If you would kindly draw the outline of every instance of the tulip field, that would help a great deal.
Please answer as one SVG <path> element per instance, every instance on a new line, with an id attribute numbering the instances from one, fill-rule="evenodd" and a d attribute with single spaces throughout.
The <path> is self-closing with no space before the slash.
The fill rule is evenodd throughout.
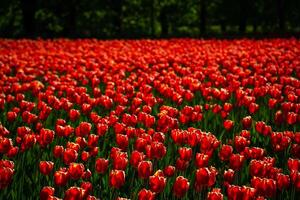
<path id="1" fill-rule="evenodd" d="M 246 39 L 224 40 L 177 39 L 161 40 L 100 40 L 92 39 L 18 40 L 0 39 L 0 200 L 34 199 L 49 200 L 66 200 L 127 199 L 138 200 L 165 199 L 251 200 L 276 199 L 298 199 L 300 192 L 300 40 L 292 39 L 268 39 L 256 40 Z"/>

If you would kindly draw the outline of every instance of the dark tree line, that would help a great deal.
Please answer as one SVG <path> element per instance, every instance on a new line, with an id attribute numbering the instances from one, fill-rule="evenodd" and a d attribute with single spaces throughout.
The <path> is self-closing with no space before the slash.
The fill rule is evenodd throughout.
<path id="1" fill-rule="evenodd" d="M 249 0 L 85 0 L 53 0 L 49 1 L 41 0 L 0 0 L 0 37 L 92 37 L 103 38 L 168 37 L 193 37 L 215 35 L 273 34 L 283 34 L 290 33 L 296 35 L 300 30 L 300 0 L 257 0 L 253 1 Z"/>

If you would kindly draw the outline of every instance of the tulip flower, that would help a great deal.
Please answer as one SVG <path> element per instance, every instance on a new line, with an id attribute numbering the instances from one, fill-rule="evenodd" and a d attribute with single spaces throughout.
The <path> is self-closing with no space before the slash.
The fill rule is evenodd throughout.
<path id="1" fill-rule="evenodd" d="M 178 176 L 175 181 L 173 185 L 173 193 L 176 197 L 180 197 L 179 198 L 184 196 L 188 190 L 189 188 L 189 184 L 190 184 L 188 180 L 189 179 L 187 179 L 182 176 Z"/>
<path id="2" fill-rule="evenodd" d="M 53 170 L 54 164 L 53 162 L 49 161 L 41 161 L 39 165 L 40 172 L 44 175 L 49 175 L 52 170 Z"/>
<path id="3" fill-rule="evenodd" d="M 156 192 L 154 193 L 159 193 L 163 191 L 166 185 L 166 179 L 163 175 L 163 172 L 159 170 L 160 171 L 157 171 L 154 175 L 149 177 L 149 183 L 151 191 Z"/>
<path id="4" fill-rule="evenodd" d="M 81 163 L 70 163 L 68 171 L 69 174 L 72 179 L 76 180 L 82 177 L 85 169 L 84 165 Z"/>
<path id="5" fill-rule="evenodd" d="M 155 198 L 155 193 L 149 190 L 146 190 L 144 187 L 143 189 L 139 191 L 138 196 L 138 200 L 154 200 Z"/>
<path id="6" fill-rule="evenodd" d="M 153 169 L 152 166 L 152 162 L 150 161 L 141 161 L 138 166 L 138 175 L 139 177 L 144 179 L 149 177 L 152 173 Z"/>
<path id="7" fill-rule="evenodd" d="M 125 181 L 125 172 L 122 170 L 112 170 L 109 175 L 109 183 L 111 187 L 115 188 L 119 188 L 124 185 Z"/>
<path id="8" fill-rule="evenodd" d="M 40 193 L 40 199 L 43 200 L 47 200 L 52 196 L 54 195 L 55 190 L 54 188 L 49 186 L 44 186 L 46 187 L 43 187 Z"/>
<path id="9" fill-rule="evenodd" d="M 96 160 L 95 169 L 96 171 L 101 174 L 105 173 L 108 168 L 109 161 L 103 158 L 99 158 Z"/>

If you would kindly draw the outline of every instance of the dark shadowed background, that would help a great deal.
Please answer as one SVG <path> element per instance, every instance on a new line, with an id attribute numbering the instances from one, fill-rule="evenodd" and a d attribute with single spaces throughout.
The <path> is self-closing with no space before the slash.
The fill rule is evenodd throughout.
<path id="1" fill-rule="evenodd" d="M 83 38 L 87 37 L 104 38 L 146 38 L 189 37 L 237 37 L 241 36 L 260 37 L 298 36 L 300 31 L 300 0 L 80 0 L 0 0 L 0 37 L 13 38 L 28 37 L 33 38 L 42 37 L 49 38 L 58 37 Z"/>

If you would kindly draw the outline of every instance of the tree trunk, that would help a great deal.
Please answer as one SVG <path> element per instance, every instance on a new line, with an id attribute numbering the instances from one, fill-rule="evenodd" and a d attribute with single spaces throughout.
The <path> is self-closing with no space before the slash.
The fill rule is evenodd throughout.
<path id="1" fill-rule="evenodd" d="M 204 34 L 206 33 L 206 22 L 207 18 L 206 20 L 207 14 L 207 7 L 206 0 L 201 0 L 200 3 L 200 28 L 201 33 Z"/>
<path id="2" fill-rule="evenodd" d="M 36 4 L 36 0 L 21 0 L 21 4 L 22 16 L 24 32 L 24 37 L 34 37 L 35 35 L 35 18 Z"/>

